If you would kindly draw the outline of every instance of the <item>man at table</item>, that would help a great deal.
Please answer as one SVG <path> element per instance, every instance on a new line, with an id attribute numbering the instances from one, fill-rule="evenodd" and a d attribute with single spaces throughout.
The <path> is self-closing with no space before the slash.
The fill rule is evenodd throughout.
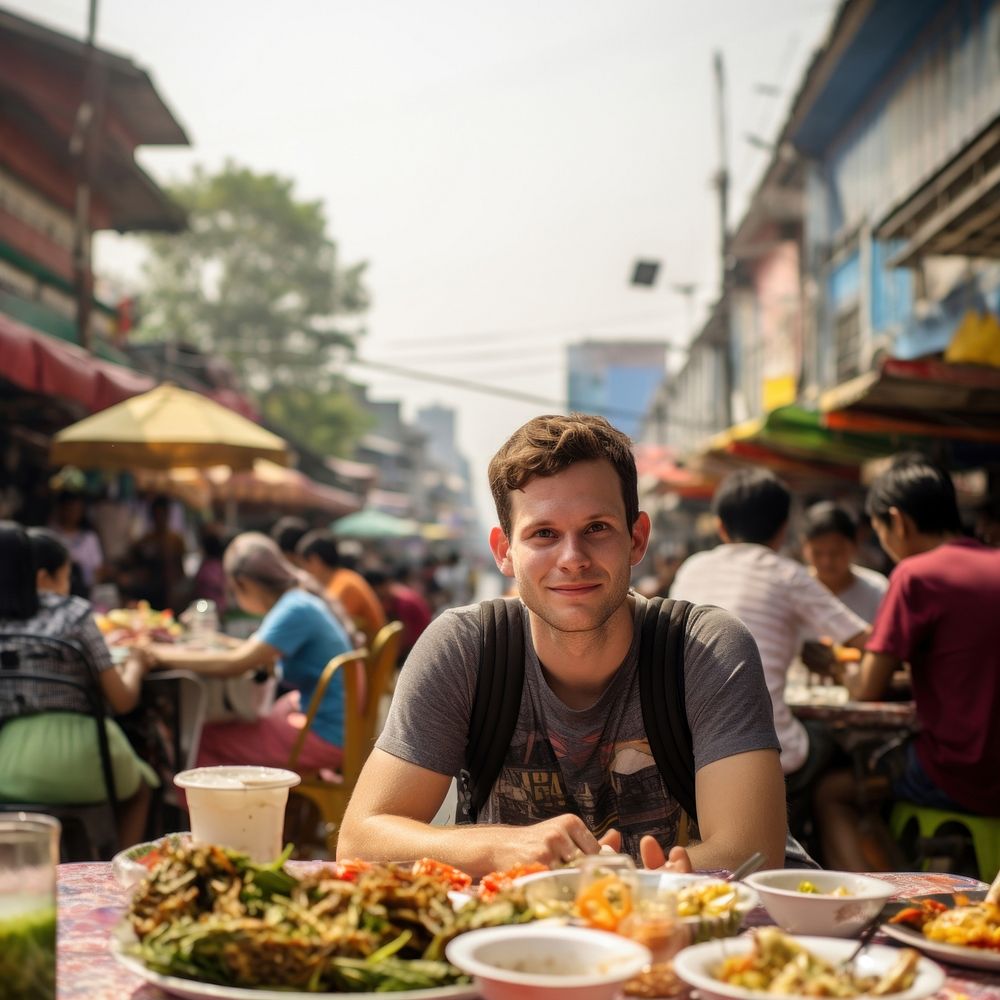
<path id="1" fill-rule="evenodd" d="M 478 607 L 446 610 L 415 645 L 400 676 L 387 724 L 356 786 L 338 840 L 338 856 L 381 860 L 428 855 L 448 861 L 476 875 L 528 862 L 558 864 L 608 845 L 622 848 L 649 867 L 733 867 L 754 850 L 763 850 L 769 866 L 781 865 L 786 831 L 778 747 L 756 647 L 745 626 L 718 608 L 696 608 L 689 618 L 684 644 L 685 708 L 693 739 L 699 842 L 688 850 L 675 844 L 682 810 L 656 770 L 643 724 L 637 679 L 637 622 L 646 600 L 629 590 L 630 568 L 641 560 L 649 539 L 650 518 L 638 509 L 636 470 L 629 440 L 599 416 L 538 416 L 514 433 L 491 461 L 489 473 L 500 525 L 492 529 L 489 542 L 500 572 L 516 579 L 520 596 L 510 605 L 524 624 L 524 685 L 517 724 L 502 767 L 475 826 L 430 826 L 453 778 L 467 767 L 469 723 L 482 640 Z"/>
<path id="2" fill-rule="evenodd" d="M 805 723 L 795 718 L 784 697 L 787 674 L 798 653 L 803 633 L 812 638 L 828 636 L 838 643 L 860 647 L 867 636 L 867 624 L 811 576 L 804 566 L 779 553 L 785 539 L 791 498 L 787 487 L 767 469 L 747 469 L 732 473 L 723 480 L 713 497 L 712 508 L 723 545 L 688 558 L 678 571 L 671 589 L 671 597 L 720 606 L 744 622 L 757 642 L 773 707 L 775 725 L 781 744 L 781 765 L 786 776 L 793 835 L 808 814 L 813 787 L 818 776 L 832 763 L 836 749 L 832 735 L 824 724 L 811 720 Z"/>
<path id="3" fill-rule="evenodd" d="M 919 454 L 901 455 L 871 486 L 865 507 L 884 550 L 897 562 L 860 664 L 831 663 L 829 669 L 857 700 L 879 700 L 884 696 L 895 668 L 909 662 L 920 731 L 882 759 L 895 797 L 937 808 L 1000 816 L 1000 617 L 1000 551 L 963 535 L 954 487 L 949 475 Z M 843 776 L 838 787 L 830 775 L 828 792 L 838 792 L 828 820 L 842 851 L 828 862 L 838 868 L 843 861 L 860 870 L 863 866 L 857 838 L 857 815 L 852 786 Z"/>
<path id="4" fill-rule="evenodd" d="M 364 635 L 365 641 L 370 648 L 377 633 L 387 622 L 386 612 L 378 596 L 362 575 L 342 564 L 336 540 L 331 533 L 317 530 L 309 532 L 301 538 L 296 547 L 298 564 L 314 577 L 326 594 L 341 604 L 356 626 Z"/>
<path id="5" fill-rule="evenodd" d="M 848 512 L 833 502 L 823 501 L 813 505 L 806 511 L 801 533 L 803 557 L 815 578 L 852 611 L 867 623 L 873 622 L 889 581 L 882 573 L 854 563 L 858 552 L 856 523 Z"/>

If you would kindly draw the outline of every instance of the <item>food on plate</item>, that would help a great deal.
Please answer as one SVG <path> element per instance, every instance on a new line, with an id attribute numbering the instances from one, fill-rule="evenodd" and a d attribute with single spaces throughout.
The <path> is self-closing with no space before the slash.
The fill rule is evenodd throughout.
<path id="1" fill-rule="evenodd" d="M 455 867 L 429 858 L 424 858 L 415 862 L 412 868 L 412 874 L 416 876 L 426 876 L 447 885 L 448 889 L 452 891 L 463 891 L 469 888 L 472 881 L 471 876 Z"/>
<path id="2" fill-rule="evenodd" d="M 143 866 L 147 870 L 151 871 L 162 861 L 168 857 L 170 845 L 189 838 L 190 834 L 170 834 L 156 841 L 140 845 L 125 852 L 128 859 Z"/>
<path id="3" fill-rule="evenodd" d="M 632 979 L 626 982 L 623 991 L 626 996 L 642 998 L 642 1000 L 651 1000 L 651 998 L 670 997 L 686 991 L 687 987 L 675 974 L 672 962 L 667 961 L 653 963 Z"/>
<path id="4" fill-rule="evenodd" d="M 620 923 L 633 911 L 633 893 L 632 886 L 618 875 L 612 873 L 597 878 L 580 890 L 573 905 L 572 914 L 591 928 L 614 932 L 618 930 Z"/>
<path id="5" fill-rule="evenodd" d="M 848 897 L 854 894 L 844 886 L 838 886 L 830 892 L 824 892 L 818 888 L 815 884 L 808 880 L 802 880 L 797 887 L 797 892 L 808 894 L 816 894 L 829 895 L 841 897 Z"/>
<path id="6" fill-rule="evenodd" d="M 183 627 L 175 620 L 172 610 L 166 609 L 161 611 L 153 610 L 147 601 L 139 601 L 135 608 L 119 608 L 110 610 L 105 614 L 94 614 L 95 622 L 109 646 L 120 645 L 131 645 L 141 639 L 147 638 L 155 642 L 174 642 L 183 632 Z"/>
<path id="7" fill-rule="evenodd" d="M 519 890 L 500 893 L 489 901 L 474 898 L 456 911 L 448 897 L 455 869 L 422 861 L 412 867 L 357 862 L 326 865 L 299 878 L 283 868 L 284 856 L 269 864 L 255 864 L 246 857 L 218 846 L 169 845 L 166 856 L 134 894 L 127 918 L 137 940 L 129 950 L 149 968 L 160 973 L 234 987 L 356 992 L 430 989 L 467 981 L 444 957 L 444 947 L 454 936 L 475 928 L 533 920 L 533 914 Z"/>
<path id="8" fill-rule="evenodd" d="M 919 953 L 913 949 L 901 949 L 897 963 L 881 976 L 861 975 L 852 964 L 833 965 L 813 954 L 795 940 L 776 928 L 767 927 L 754 930 L 752 949 L 748 954 L 726 958 L 714 973 L 715 978 L 736 987 L 778 995 L 801 995 L 813 997 L 854 997 L 863 995 L 880 996 L 901 992 L 909 988 L 915 978 Z"/>
<path id="9" fill-rule="evenodd" d="M 859 648 L 834 644 L 832 648 L 835 661 L 839 663 L 859 662 L 862 657 L 862 652 Z"/>
<path id="10" fill-rule="evenodd" d="M 718 880 L 692 882 L 677 891 L 677 909 L 679 917 L 711 917 L 731 914 L 738 903 L 738 895 L 734 884 Z"/>
<path id="11" fill-rule="evenodd" d="M 915 905 L 902 910 L 889 921 L 894 924 L 905 924 L 921 930 L 928 939 L 943 943 L 990 950 L 1000 952 L 1000 904 L 985 901 L 972 903 L 964 894 L 955 894 L 955 907 L 949 907 L 935 899 L 914 900 Z"/>
<path id="12" fill-rule="evenodd" d="M 527 863 L 514 866 L 507 870 L 491 872 L 482 878 L 479 884 L 478 893 L 481 899 L 491 899 L 499 893 L 513 888 L 514 880 L 523 876 L 550 870 L 547 865 L 540 863 Z"/>

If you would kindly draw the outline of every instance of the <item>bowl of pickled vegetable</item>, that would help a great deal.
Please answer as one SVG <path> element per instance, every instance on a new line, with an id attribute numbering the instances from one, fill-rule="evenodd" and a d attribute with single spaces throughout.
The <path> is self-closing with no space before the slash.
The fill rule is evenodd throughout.
<path id="1" fill-rule="evenodd" d="M 112 858 L 112 871 L 119 884 L 124 888 L 131 889 L 146 877 L 164 857 L 167 848 L 190 839 L 191 833 L 186 831 L 168 834 L 156 840 L 137 844 L 123 850 Z"/>
<path id="2" fill-rule="evenodd" d="M 893 892 L 893 887 L 884 880 L 851 872 L 792 869 L 779 869 L 755 873 L 746 878 L 746 883 L 755 889 L 769 914 L 778 926 L 789 933 L 841 937 L 853 937 L 876 918 Z"/>

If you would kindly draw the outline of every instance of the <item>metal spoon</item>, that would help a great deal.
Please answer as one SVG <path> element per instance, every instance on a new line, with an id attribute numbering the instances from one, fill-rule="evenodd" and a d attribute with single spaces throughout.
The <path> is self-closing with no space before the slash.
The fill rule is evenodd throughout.
<path id="1" fill-rule="evenodd" d="M 765 860 L 765 856 L 762 852 L 758 851 L 750 855 L 746 860 L 736 867 L 724 881 L 731 882 L 738 882 L 746 876 L 758 870 L 763 864 Z"/>

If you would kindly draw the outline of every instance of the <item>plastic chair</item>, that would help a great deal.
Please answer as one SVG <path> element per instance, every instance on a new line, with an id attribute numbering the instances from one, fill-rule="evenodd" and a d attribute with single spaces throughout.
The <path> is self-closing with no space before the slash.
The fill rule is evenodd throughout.
<path id="1" fill-rule="evenodd" d="M 906 801 L 898 801 L 893 808 L 890 822 L 892 834 L 897 840 L 901 840 L 910 822 L 916 822 L 919 838 L 924 839 L 934 838 L 947 824 L 957 825 L 967 830 L 975 852 L 980 880 L 990 883 L 1000 869 L 1000 817 L 987 817 L 959 812 L 953 812 L 919 805 Z"/>
<path id="2" fill-rule="evenodd" d="M 300 772 L 302 783 L 291 790 L 292 795 L 303 796 L 315 804 L 325 825 L 324 836 L 327 849 L 331 856 L 335 854 L 337 837 L 344 813 L 361 771 L 374 746 L 380 701 L 387 691 L 397 660 L 403 627 L 400 622 L 390 622 L 376 634 L 371 652 L 364 649 L 340 655 L 327 665 L 310 704 L 306 725 L 300 733 L 289 759 L 288 767 L 294 770 L 308 731 L 331 678 L 336 670 L 353 661 L 363 661 L 365 682 L 362 699 L 358 671 L 348 669 L 344 671 L 345 713 L 343 759 L 341 772 L 332 779 L 326 772 Z"/>
<path id="3" fill-rule="evenodd" d="M 304 771 L 296 766 L 308 733 L 331 680 L 337 671 L 344 667 L 345 708 L 344 733 L 344 763 L 347 759 L 347 746 L 356 727 L 356 715 L 346 707 L 355 703 L 359 684 L 358 671 L 363 670 L 368 656 L 368 650 L 363 648 L 335 656 L 326 666 L 317 684 L 306 715 L 305 723 L 299 733 L 288 759 L 287 767 L 301 775 L 301 783 L 290 790 L 289 803 L 285 822 L 293 814 L 295 797 L 306 799 L 316 807 L 324 824 L 324 839 L 331 856 L 335 850 L 336 834 L 353 787 L 343 770 L 339 775 L 329 772 Z M 355 669 L 350 669 L 350 664 L 358 664 Z"/>
<path id="4" fill-rule="evenodd" d="M 0 634 L 0 722 L 55 711 L 85 715 L 95 720 L 95 739 L 107 796 L 103 803 L 76 803 L 0 802 L 0 812 L 31 811 L 56 816 L 63 825 L 61 852 L 63 860 L 108 860 L 118 849 L 116 818 L 118 803 L 105 720 L 105 704 L 96 668 L 82 645 L 73 640 L 19 633 Z"/>

